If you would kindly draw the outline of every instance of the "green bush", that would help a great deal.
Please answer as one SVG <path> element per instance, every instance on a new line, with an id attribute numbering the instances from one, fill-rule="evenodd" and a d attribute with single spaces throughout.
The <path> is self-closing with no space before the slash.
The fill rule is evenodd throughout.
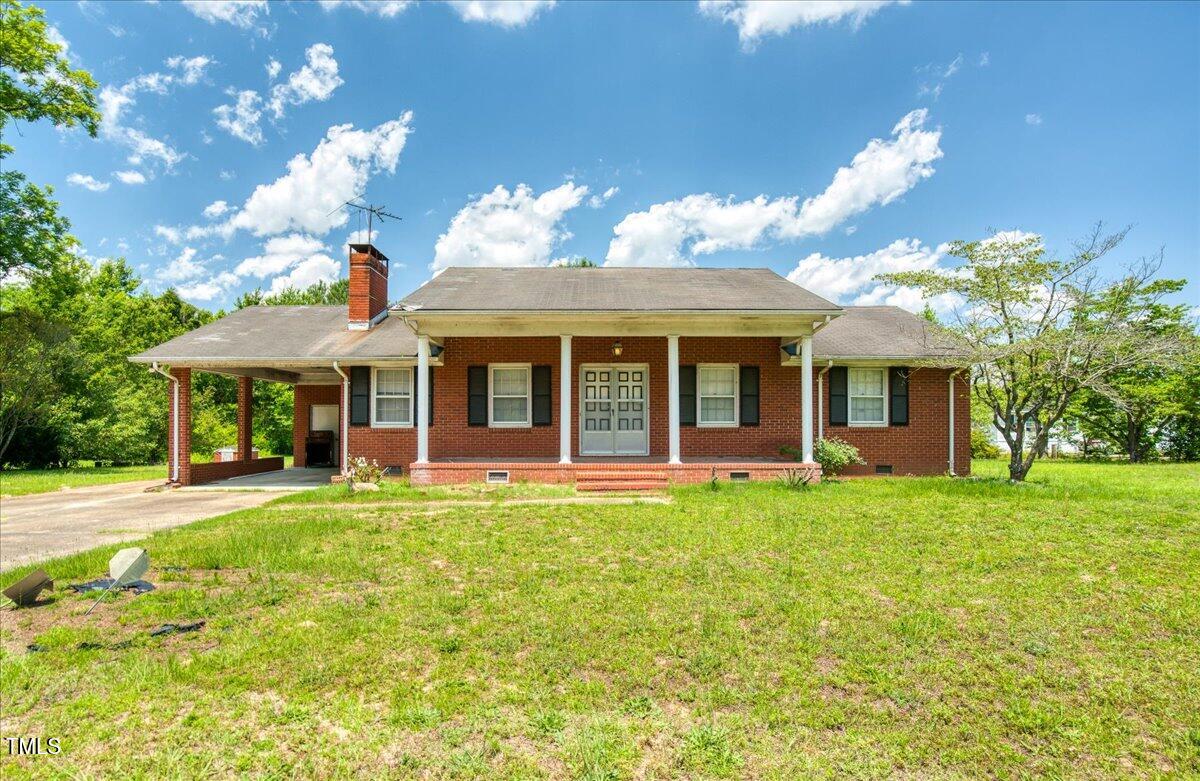
<path id="1" fill-rule="evenodd" d="M 861 457 L 856 447 L 844 441 L 834 437 L 820 439 L 815 443 L 814 452 L 814 458 L 822 467 L 824 476 L 830 477 L 835 476 L 851 464 L 862 465 L 866 463 Z M 798 461 L 803 459 L 802 449 L 791 446 L 780 447 L 780 453 L 791 456 Z"/>
<path id="2" fill-rule="evenodd" d="M 975 459 L 994 459 L 1001 457 L 1001 450 L 990 438 L 986 432 L 973 428 L 971 431 L 971 457 Z"/>

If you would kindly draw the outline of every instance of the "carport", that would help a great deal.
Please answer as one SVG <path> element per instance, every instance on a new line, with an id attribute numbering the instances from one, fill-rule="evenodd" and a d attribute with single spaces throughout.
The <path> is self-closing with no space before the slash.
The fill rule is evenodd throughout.
<path id="1" fill-rule="evenodd" d="M 368 330 L 348 328 L 347 306 L 249 306 L 130 358 L 169 380 L 168 481 L 183 487 L 239 480 L 238 489 L 254 486 L 246 478 L 258 475 L 263 481 L 287 484 L 317 480 L 324 483 L 347 463 L 349 366 L 408 366 L 415 363 L 416 338 L 401 317 L 383 319 Z M 237 440 L 232 460 L 207 463 L 191 462 L 193 372 L 209 372 L 237 378 Z M 253 381 L 288 383 L 295 388 L 293 443 L 295 469 L 284 471 L 283 457 L 254 458 L 252 443 Z M 327 441 L 332 468 L 304 472 L 306 443 L 315 432 Z"/>

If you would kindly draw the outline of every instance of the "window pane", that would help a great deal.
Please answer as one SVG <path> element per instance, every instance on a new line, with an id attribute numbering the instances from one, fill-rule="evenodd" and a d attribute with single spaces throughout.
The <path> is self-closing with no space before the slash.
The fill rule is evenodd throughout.
<path id="1" fill-rule="evenodd" d="M 515 398 L 493 398 L 493 421 L 499 423 L 527 423 L 527 398 L 523 397 Z"/>
<path id="2" fill-rule="evenodd" d="M 850 396 L 883 396 L 884 392 L 883 370 L 859 369 L 850 371 Z"/>
<path id="3" fill-rule="evenodd" d="M 376 402 L 376 423 L 394 423 L 406 424 L 410 422 L 409 397 L 377 397 Z"/>
<path id="4" fill-rule="evenodd" d="M 734 396 L 735 375 L 733 368 L 709 368 L 701 370 L 700 383 L 700 395 L 705 396 L 721 395 L 728 396 Z"/>
<path id="5" fill-rule="evenodd" d="M 884 398 L 851 398 L 851 420 L 855 422 L 871 422 L 880 423 L 884 422 Z"/>
<path id="6" fill-rule="evenodd" d="M 528 371 L 523 368 L 498 368 L 493 370 L 493 395 L 498 396 L 527 395 L 527 387 Z"/>
<path id="7" fill-rule="evenodd" d="M 407 369 L 390 369 L 388 370 L 378 370 L 376 374 L 376 395 L 406 395 L 410 394 L 411 371 Z"/>
<path id="8" fill-rule="evenodd" d="M 724 398 L 701 398 L 701 422 L 710 423 L 734 423 L 734 400 L 731 396 Z"/>

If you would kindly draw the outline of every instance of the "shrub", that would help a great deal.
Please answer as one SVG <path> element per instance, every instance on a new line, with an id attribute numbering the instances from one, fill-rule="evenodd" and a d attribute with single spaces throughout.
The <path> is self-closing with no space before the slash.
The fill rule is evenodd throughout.
<path id="1" fill-rule="evenodd" d="M 823 474 L 830 477 L 838 475 L 846 466 L 853 464 L 862 465 L 866 463 L 860 456 L 856 447 L 844 441 L 834 437 L 817 439 L 814 449 L 814 458 L 822 466 Z M 782 454 L 789 455 L 798 461 L 803 459 L 802 449 L 791 446 L 784 446 L 779 449 Z"/>
<path id="2" fill-rule="evenodd" d="M 369 461 L 362 457 L 358 457 L 349 460 L 349 478 L 351 483 L 377 483 L 382 475 L 382 470 L 377 461 L 373 460 Z"/>
<path id="3" fill-rule="evenodd" d="M 865 461 L 861 457 L 856 447 L 840 439 L 831 437 L 820 439 L 815 443 L 814 456 L 817 462 L 821 464 L 824 475 L 835 476 L 843 471 L 848 465 L 865 465 Z"/>
<path id="4" fill-rule="evenodd" d="M 794 490 L 806 490 L 812 482 L 812 475 L 807 469 L 788 469 L 778 476 L 779 482 L 785 487 Z"/>
<path id="5" fill-rule="evenodd" d="M 971 431 L 971 457 L 977 459 L 995 459 L 1001 457 L 1001 450 L 990 438 L 986 432 L 973 428 Z"/>

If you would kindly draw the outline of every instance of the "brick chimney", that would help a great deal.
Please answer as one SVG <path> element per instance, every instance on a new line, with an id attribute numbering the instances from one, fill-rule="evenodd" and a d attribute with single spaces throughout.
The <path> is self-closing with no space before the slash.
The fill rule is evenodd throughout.
<path id="1" fill-rule="evenodd" d="M 353 330 L 368 330 L 387 316 L 388 278 L 388 259 L 371 244 L 350 244 L 349 306 L 348 329 Z"/>

